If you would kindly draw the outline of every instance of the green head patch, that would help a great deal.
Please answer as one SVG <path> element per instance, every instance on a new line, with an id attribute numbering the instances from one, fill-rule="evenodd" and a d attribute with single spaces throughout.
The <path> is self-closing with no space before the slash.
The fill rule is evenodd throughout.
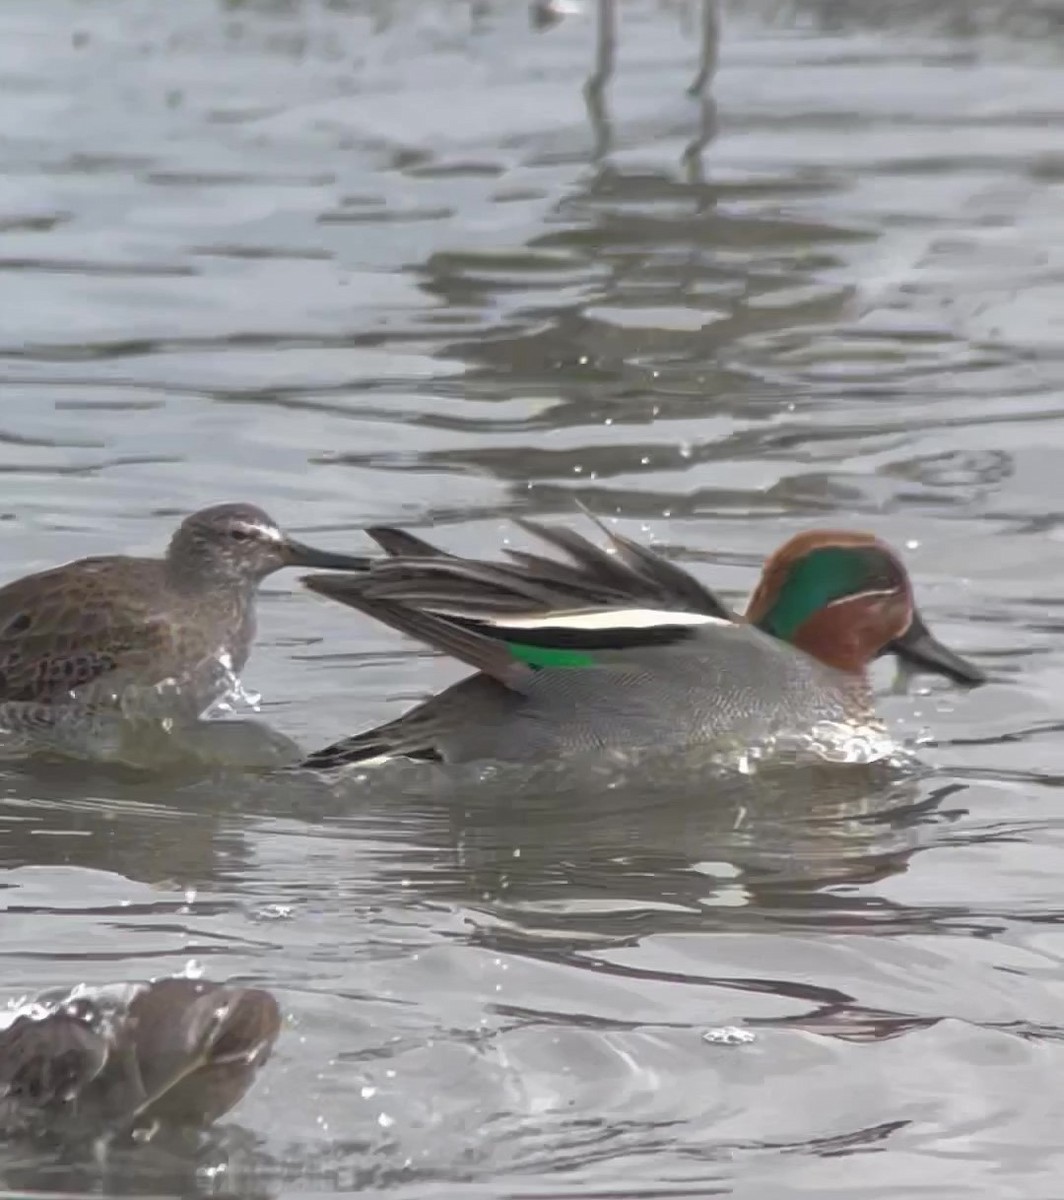
<path id="1" fill-rule="evenodd" d="M 793 563 L 783 580 L 772 603 L 758 623 L 762 630 L 784 641 L 793 641 L 799 629 L 814 615 L 829 604 L 865 592 L 896 590 L 905 583 L 896 563 L 876 545 L 862 546 L 825 546 L 812 550 Z"/>

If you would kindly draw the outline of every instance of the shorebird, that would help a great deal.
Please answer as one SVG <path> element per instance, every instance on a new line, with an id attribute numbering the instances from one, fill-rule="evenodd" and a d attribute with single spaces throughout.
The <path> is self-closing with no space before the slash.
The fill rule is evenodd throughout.
<path id="1" fill-rule="evenodd" d="M 288 566 L 344 570 L 364 568 L 366 559 L 312 548 L 285 534 L 263 510 L 251 504 L 232 502 L 203 509 L 186 518 L 177 529 L 163 558 L 104 556 L 81 559 L 16 580 L 0 589 L 0 730 L 14 733 L 56 728 L 89 711 L 120 712 L 129 716 L 198 716 L 233 688 L 248 658 L 256 631 L 255 597 L 262 579 Z"/>

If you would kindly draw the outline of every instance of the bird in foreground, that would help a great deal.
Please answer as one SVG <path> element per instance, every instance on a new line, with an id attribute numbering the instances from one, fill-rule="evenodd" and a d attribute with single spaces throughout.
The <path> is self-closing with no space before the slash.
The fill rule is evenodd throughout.
<path id="1" fill-rule="evenodd" d="M 272 1051 L 282 1025 L 281 1011 L 270 992 L 178 977 L 142 983 L 52 989 L 0 1015 L 0 1130 L 5 1135 L 56 1132 L 71 1135 L 126 1134 L 161 1127 L 206 1127 L 241 1100 Z"/>
<path id="2" fill-rule="evenodd" d="M 914 666 L 969 685 L 984 681 L 984 673 L 935 639 L 918 613 L 907 571 L 891 548 L 868 533 L 813 531 L 795 536 L 770 557 L 742 618 L 735 615 L 698 581 L 657 553 L 603 526 L 610 550 L 601 549 L 574 531 L 523 521 L 521 526 L 563 554 L 564 560 L 508 549 L 509 562 L 487 562 L 454 557 L 403 531 L 382 527 L 365 531 L 387 552 L 360 574 L 306 576 L 308 588 L 361 611 L 463 662 L 477 672 L 388 724 L 337 743 L 307 757 L 301 766 L 318 769 L 404 758 L 451 763 L 484 760 L 533 762 L 569 752 L 681 747 L 737 738 L 754 741 L 787 732 L 807 732 L 820 723 L 875 725 L 867 665 L 888 651 Z"/>
<path id="3" fill-rule="evenodd" d="M 255 596 L 262 579 L 285 566 L 345 570 L 364 568 L 366 559 L 319 550 L 288 537 L 266 513 L 251 504 L 235 503 L 203 508 L 180 523 L 163 558 L 108 556 L 85 558 L 21 578 L 0 588 L 0 729 L 13 731 L 52 727 L 62 715 L 86 709 L 119 709 L 138 716 L 152 704 L 162 713 L 196 717 L 231 690 L 248 657 L 255 634 Z"/>

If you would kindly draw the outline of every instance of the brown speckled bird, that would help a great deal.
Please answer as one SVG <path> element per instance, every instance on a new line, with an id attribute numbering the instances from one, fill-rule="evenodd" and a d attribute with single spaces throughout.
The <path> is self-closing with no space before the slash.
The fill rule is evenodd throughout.
<path id="1" fill-rule="evenodd" d="M 122 1134 L 161 1126 L 194 1127 L 207 1126 L 233 1107 L 247 1091 L 260 1067 L 268 1060 L 281 1028 L 282 1017 L 274 997 L 266 991 L 175 977 L 140 983 L 52 989 L 0 1015 L 0 1133 Z"/>
<path id="2" fill-rule="evenodd" d="M 15 581 L 0 589 L 0 730 L 21 731 L 55 726 L 59 714 L 95 709 L 118 710 L 135 715 L 197 716 L 232 688 L 249 655 L 256 629 L 254 596 L 262 579 L 287 566 L 346 569 L 363 569 L 366 559 L 317 550 L 285 535 L 264 511 L 248 503 L 211 506 L 191 515 L 178 527 L 163 558 L 105 556 L 80 559 Z"/>

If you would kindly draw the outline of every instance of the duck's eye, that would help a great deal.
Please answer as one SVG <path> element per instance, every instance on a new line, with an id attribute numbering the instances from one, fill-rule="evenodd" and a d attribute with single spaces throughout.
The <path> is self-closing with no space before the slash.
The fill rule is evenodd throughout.
<path id="1" fill-rule="evenodd" d="M 229 534 L 230 538 L 236 541 L 241 542 L 247 541 L 251 539 L 253 535 L 251 529 L 240 527 L 235 527 L 230 529 Z"/>

